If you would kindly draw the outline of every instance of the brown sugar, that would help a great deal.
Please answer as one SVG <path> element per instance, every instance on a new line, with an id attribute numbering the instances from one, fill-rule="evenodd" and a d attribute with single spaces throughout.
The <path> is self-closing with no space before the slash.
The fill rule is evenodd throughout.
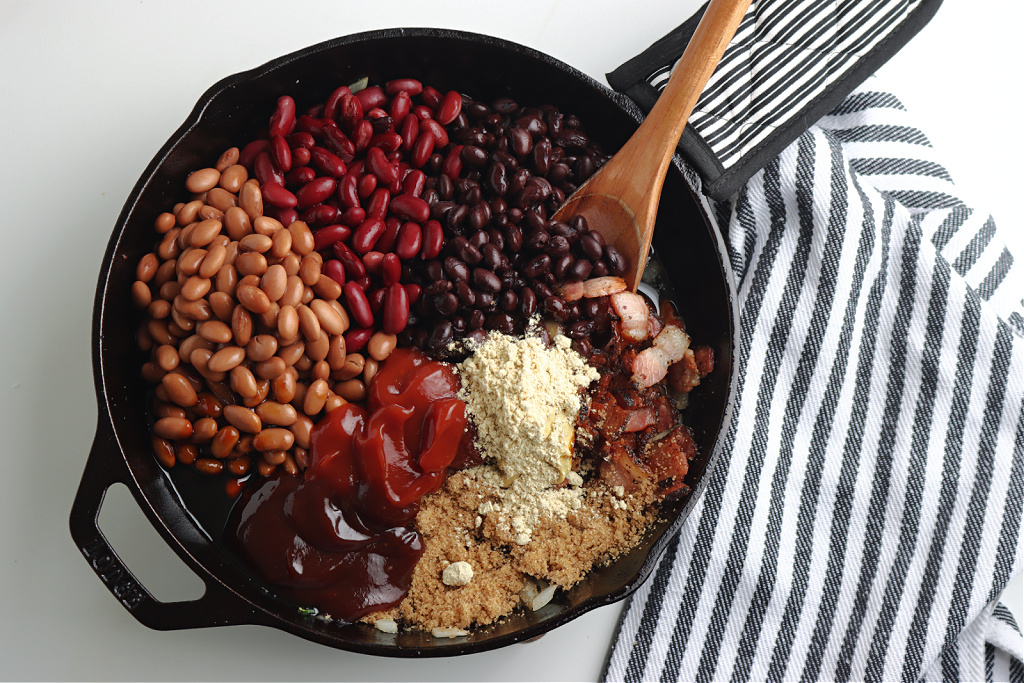
<path id="1" fill-rule="evenodd" d="M 532 581 L 567 589 L 582 580 L 593 567 L 609 561 L 636 544 L 653 519 L 652 505 L 654 490 L 639 489 L 623 499 L 596 480 L 583 486 L 582 504 L 562 516 L 552 512 L 543 513 L 527 545 L 516 544 L 516 529 L 499 511 L 481 515 L 480 508 L 499 499 L 496 491 L 470 471 L 452 474 L 442 489 L 424 499 L 415 525 L 424 538 L 426 550 L 416 567 L 408 595 L 396 609 L 364 618 L 369 624 L 386 617 L 420 629 L 449 628 L 463 629 L 490 624 L 524 605 L 519 593 Z M 472 569 L 472 579 L 464 586 L 449 586 L 443 582 L 444 569 L 454 562 L 467 562 Z"/>

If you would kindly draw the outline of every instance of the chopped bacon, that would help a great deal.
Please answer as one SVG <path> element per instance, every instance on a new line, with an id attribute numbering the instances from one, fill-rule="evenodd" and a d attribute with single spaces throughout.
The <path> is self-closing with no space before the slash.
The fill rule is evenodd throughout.
<path id="1" fill-rule="evenodd" d="M 675 325 L 667 325 L 654 340 L 652 346 L 638 353 L 633 364 L 633 373 L 632 380 L 640 388 L 650 387 L 662 380 L 668 372 L 669 366 L 682 359 L 688 350 L 690 338 L 681 328 Z"/>
<path id="2" fill-rule="evenodd" d="M 621 292 L 627 289 L 627 285 L 622 278 L 614 276 L 605 276 L 578 282 L 571 282 L 563 283 L 560 287 L 560 294 L 567 303 L 583 298 L 596 298 Z"/>
<path id="3" fill-rule="evenodd" d="M 697 368 L 701 378 L 706 376 L 711 373 L 714 367 L 714 353 L 713 349 L 707 346 L 703 346 L 694 349 L 694 357 Z"/>
<path id="4" fill-rule="evenodd" d="M 628 413 L 626 421 L 623 428 L 623 433 L 631 433 L 640 431 L 656 423 L 657 419 L 657 411 L 652 406 L 635 410 L 625 411 Z"/>
<path id="5" fill-rule="evenodd" d="M 622 486 L 627 493 L 634 491 L 641 480 L 650 479 L 651 473 L 633 459 L 627 450 L 620 443 L 613 443 L 610 447 L 599 467 L 599 473 L 602 480 L 610 487 Z"/>
<path id="6" fill-rule="evenodd" d="M 696 445 L 688 428 L 683 425 L 677 425 L 672 431 L 658 439 L 649 442 L 644 452 L 644 460 L 647 466 L 663 486 L 662 493 L 666 495 L 683 487 L 683 481 L 688 471 L 689 460 L 696 455 Z"/>
<path id="7" fill-rule="evenodd" d="M 641 341 L 647 338 L 649 309 L 645 299 L 638 294 L 628 291 L 623 291 L 611 295 L 611 304 L 616 315 L 621 319 L 619 331 L 624 338 L 633 342 Z"/>

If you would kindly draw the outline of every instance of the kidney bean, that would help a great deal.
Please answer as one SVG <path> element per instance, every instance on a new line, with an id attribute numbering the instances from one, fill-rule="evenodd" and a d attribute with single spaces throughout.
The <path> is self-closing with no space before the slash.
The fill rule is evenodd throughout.
<path id="1" fill-rule="evenodd" d="M 410 311 L 410 300 L 407 290 L 399 283 L 394 283 L 388 286 L 381 315 L 382 329 L 386 334 L 395 335 L 404 330 L 408 322 Z"/>
<path id="2" fill-rule="evenodd" d="M 365 267 L 361 260 L 342 240 L 334 244 L 332 248 L 336 256 L 345 268 L 345 275 L 349 278 L 357 278 L 362 277 L 366 274 Z"/>
<path id="3" fill-rule="evenodd" d="M 370 147 L 376 147 L 390 154 L 398 151 L 401 147 L 403 141 L 400 135 L 392 131 L 372 135 L 370 141 Z"/>
<path id="4" fill-rule="evenodd" d="M 409 153 L 412 149 L 420 133 L 419 117 L 414 113 L 410 112 L 404 119 L 401 126 L 400 133 L 402 138 L 401 149 L 404 153 Z"/>
<path id="5" fill-rule="evenodd" d="M 353 320 L 359 327 L 368 328 L 372 327 L 374 320 L 373 314 L 365 293 L 361 287 L 355 282 L 349 282 L 344 286 L 343 291 L 348 310 L 351 315 Z"/>
<path id="6" fill-rule="evenodd" d="M 325 144 L 332 151 L 346 164 L 354 159 L 357 150 L 355 145 L 333 121 L 329 121 L 323 128 L 321 133 Z"/>
<path id="7" fill-rule="evenodd" d="M 426 184 L 426 176 L 421 170 L 415 169 L 411 169 L 405 176 L 402 181 L 402 188 L 401 193 L 410 197 L 421 198 Z"/>
<path id="8" fill-rule="evenodd" d="M 420 256 L 424 261 L 428 261 L 437 258 L 443 248 L 444 240 L 443 229 L 438 220 L 430 219 L 423 223 L 422 228 L 422 247 Z"/>
<path id="9" fill-rule="evenodd" d="M 370 217 L 360 223 L 353 233 L 351 246 L 353 251 L 358 254 L 364 254 L 370 251 L 383 234 L 386 228 L 385 221 L 379 217 Z"/>
<path id="10" fill-rule="evenodd" d="M 430 130 L 423 130 L 417 138 L 411 150 L 409 161 L 410 165 L 414 168 L 421 168 L 425 166 L 433 153 L 437 142 L 435 137 Z M 426 128 L 422 124 L 420 128 Z"/>
<path id="11" fill-rule="evenodd" d="M 399 282 L 401 278 L 401 272 L 402 268 L 400 259 L 398 255 L 394 253 L 387 253 L 382 260 L 381 275 L 384 286 L 388 286 Z"/>
<path id="12" fill-rule="evenodd" d="M 324 147 L 315 146 L 310 149 L 310 161 L 322 172 L 337 179 L 341 178 L 346 174 L 347 168 L 346 164 L 340 157 Z"/>
<path id="13" fill-rule="evenodd" d="M 296 111 L 294 98 L 285 95 L 278 98 L 277 105 L 270 119 L 269 128 L 269 133 L 271 137 L 278 135 L 285 136 L 291 133 L 295 127 L 296 123 Z"/>
<path id="14" fill-rule="evenodd" d="M 366 207 L 366 214 L 367 218 L 379 218 L 383 219 L 386 215 L 391 201 L 391 192 L 385 187 L 376 187 L 369 196 L 369 201 Z M 373 178 L 376 176 L 363 176 Z"/>
<path id="15" fill-rule="evenodd" d="M 368 111 L 376 107 L 383 105 L 388 99 L 387 95 L 380 86 L 373 85 L 365 88 L 355 93 L 355 98 L 358 99 L 363 111 Z"/>
<path id="16" fill-rule="evenodd" d="M 387 184 L 395 181 L 398 176 L 398 168 L 388 160 L 383 150 L 378 147 L 370 147 L 366 153 L 366 169 L 375 176 L 382 182 Z"/>
<path id="17" fill-rule="evenodd" d="M 321 176 L 301 186 L 295 193 L 296 207 L 302 209 L 321 203 L 334 194 L 337 184 L 336 178 L 326 176 Z"/>
<path id="18" fill-rule="evenodd" d="M 297 200 L 295 195 L 290 191 L 284 188 L 282 184 L 275 181 L 262 183 L 261 188 L 262 196 L 265 201 L 273 206 L 281 208 L 294 208 L 297 204 Z"/>
<path id="19" fill-rule="evenodd" d="M 450 178 L 457 178 L 461 173 L 463 164 L 461 155 L 464 145 L 454 145 L 448 152 L 444 159 L 441 171 Z"/>
<path id="20" fill-rule="evenodd" d="M 336 119 L 340 112 L 342 99 L 346 96 L 351 96 L 351 89 L 347 86 L 340 86 L 333 91 L 328 97 L 324 105 L 323 117 L 329 119 Z"/>

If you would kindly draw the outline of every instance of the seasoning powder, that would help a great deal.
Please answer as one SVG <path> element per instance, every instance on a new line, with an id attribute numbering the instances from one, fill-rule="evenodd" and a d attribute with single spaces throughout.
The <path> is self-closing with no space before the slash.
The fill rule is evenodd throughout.
<path id="1" fill-rule="evenodd" d="M 488 464 L 466 473 L 494 490 L 500 502 L 480 510 L 481 515 L 500 511 L 515 531 L 518 545 L 526 545 L 543 512 L 548 512 L 564 517 L 568 510 L 579 507 L 582 492 L 577 486 L 553 489 L 565 480 L 571 469 L 575 423 L 582 407 L 581 394 L 599 375 L 571 346 L 570 340 L 562 335 L 555 336 L 551 347 L 533 335 L 521 339 L 493 333 L 457 368 L 462 380 L 461 398 L 465 401 L 477 430 L 477 445 Z"/>

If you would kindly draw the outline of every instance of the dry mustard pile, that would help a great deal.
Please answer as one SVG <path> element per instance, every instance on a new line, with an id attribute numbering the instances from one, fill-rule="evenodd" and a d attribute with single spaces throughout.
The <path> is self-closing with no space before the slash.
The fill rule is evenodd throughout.
<path id="1" fill-rule="evenodd" d="M 654 302 L 625 288 L 625 259 L 579 216 L 566 223 L 549 219 L 567 196 L 607 160 L 572 114 L 502 99 L 487 105 L 454 91 L 443 93 L 412 78 L 376 85 L 358 82 L 301 111 L 290 96 L 281 96 L 263 132 L 188 176 L 182 201 L 155 218 L 156 246 L 139 260 L 131 297 L 142 314 L 138 334 L 143 376 L 152 383 L 153 452 L 165 468 L 221 477 L 235 502 L 223 533 L 227 547 L 276 593 L 323 618 L 366 622 L 382 630 L 425 629 L 440 637 L 461 635 L 523 609 L 536 609 L 635 545 L 656 517 L 661 500 L 682 494 L 695 441 L 679 416 L 689 393 L 715 366 L 710 348 L 694 347 L 670 300 Z"/>

